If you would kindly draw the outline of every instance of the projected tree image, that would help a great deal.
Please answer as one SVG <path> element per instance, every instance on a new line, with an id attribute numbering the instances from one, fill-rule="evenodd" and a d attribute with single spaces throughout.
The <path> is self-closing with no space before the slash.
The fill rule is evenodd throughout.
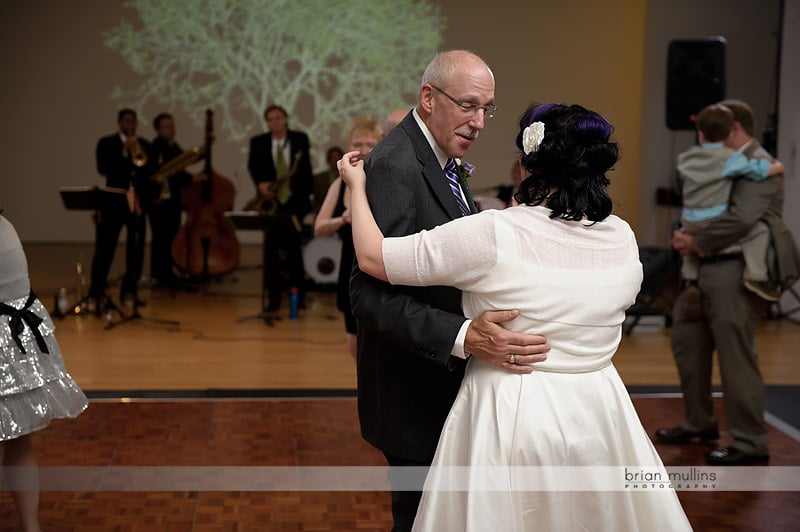
<path id="1" fill-rule="evenodd" d="M 295 1 L 271 0 L 130 0 L 124 5 L 137 13 L 103 35 L 105 45 L 119 53 L 143 80 L 139 88 L 118 88 L 112 96 L 133 101 L 140 111 L 151 100 L 169 109 L 181 109 L 201 123 L 205 108 L 214 108 L 217 124 L 231 141 L 240 141 L 263 130 L 263 112 L 268 104 L 277 103 L 291 112 L 291 127 L 306 130 L 321 149 L 332 141 L 339 143 L 340 134 L 354 114 L 367 112 L 379 116 L 401 104 L 414 103 L 422 70 L 439 46 L 445 21 L 437 6 L 422 0 L 309 0 Z"/>

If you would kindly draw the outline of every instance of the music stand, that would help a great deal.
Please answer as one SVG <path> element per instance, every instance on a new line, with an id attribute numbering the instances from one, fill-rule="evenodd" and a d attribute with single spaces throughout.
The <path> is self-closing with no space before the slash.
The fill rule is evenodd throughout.
<path id="1" fill-rule="evenodd" d="M 123 209 L 129 209 L 125 190 L 121 188 L 93 186 L 69 186 L 58 188 L 64 207 L 68 210 L 89 210 L 93 211 L 92 217 L 96 231 L 101 209 L 107 206 L 117 212 L 123 212 Z M 76 315 L 82 314 L 88 306 L 89 294 L 83 295 L 79 289 L 76 303 L 73 307 L 71 314 Z M 106 298 L 105 304 L 109 310 L 115 311 L 125 316 L 110 298 Z M 97 315 L 100 314 L 100 302 L 98 302 Z M 56 315 L 63 318 L 59 310 Z"/>
<path id="2" fill-rule="evenodd" d="M 122 213 L 130 211 L 130 207 L 125 189 L 101 186 L 74 186 L 70 187 L 61 187 L 59 191 L 65 208 L 69 210 L 94 210 L 93 218 L 96 230 L 101 211 L 116 213 Z M 96 315 L 101 315 L 101 305 L 107 313 L 115 312 L 122 318 L 116 323 L 109 318 L 104 330 L 138 319 L 146 320 L 154 323 L 176 327 L 180 325 L 179 321 L 143 317 L 138 311 L 138 306 L 135 301 L 131 314 L 126 314 L 113 302 L 112 298 L 104 294 L 103 301 L 98 301 Z M 87 306 L 86 301 L 89 297 L 88 293 L 74 305 L 72 314 L 77 315 Z"/>
<path id="3" fill-rule="evenodd" d="M 267 311 L 267 288 L 268 284 L 267 275 L 268 247 L 270 243 L 270 233 L 283 224 L 291 224 L 291 215 L 264 214 L 257 211 L 229 211 L 224 214 L 233 224 L 235 228 L 243 230 L 259 230 L 263 231 L 262 256 L 261 310 L 258 314 L 237 319 L 237 323 L 255 318 L 261 320 L 268 326 L 274 326 L 274 321 L 282 319 L 275 314 Z"/>
<path id="4" fill-rule="evenodd" d="M 139 313 L 137 304 L 134 299 L 133 308 L 130 314 L 126 315 L 117 308 L 115 307 L 121 318 L 119 321 L 115 322 L 113 320 L 109 319 L 104 329 L 108 330 L 123 324 L 136 320 L 141 320 L 161 325 L 172 327 L 180 327 L 180 322 L 176 320 L 170 320 L 158 318 L 144 317 Z M 108 299 L 110 305 L 114 306 L 109 297 Z"/>
<path id="5" fill-rule="evenodd" d="M 103 204 L 101 200 L 118 204 L 112 206 L 115 208 L 127 208 L 127 200 L 125 196 L 126 190 L 120 188 L 93 186 L 69 186 L 65 187 L 60 187 L 59 190 L 65 208 L 69 210 L 93 210 L 97 214 Z"/>

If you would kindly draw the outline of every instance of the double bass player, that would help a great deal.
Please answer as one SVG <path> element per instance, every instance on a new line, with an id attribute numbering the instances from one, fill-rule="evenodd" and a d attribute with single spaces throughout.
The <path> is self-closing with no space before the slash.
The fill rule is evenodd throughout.
<path id="1" fill-rule="evenodd" d="M 203 157 L 203 151 L 199 146 L 185 152 L 175 140 L 175 123 L 172 114 L 162 112 L 154 118 L 153 125 L 156 135 L 151 144 L 152 155 L 158 166 L 156 173 L 149 179 L 148 194 L 151 203 L 147 212 L 151 229 L 151 248 L 150 273 L 153 286 L 173 290 L 177 289 L 192 290 L 191 286 L 184 283 L 175 273 L 173 265 L 172 245 L 181 224 L 181 215 L 182 203 L 181 194 L 182 188 L 202 178 L 201 173 L 194 177 L 183 168 Z M 167 170 L 171 166 L 175 166 L 174 170 Z"/>

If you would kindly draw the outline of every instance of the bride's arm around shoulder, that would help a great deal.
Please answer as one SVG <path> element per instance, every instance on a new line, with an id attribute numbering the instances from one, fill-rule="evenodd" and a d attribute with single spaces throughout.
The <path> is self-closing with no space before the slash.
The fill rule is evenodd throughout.
<path id="1" fill-rule="evenodd" d="M 384 236 L 377 224 L 371 210 L 366 193 L 366 176 L 363 166 L 363 160 L 358 160 L 358 152 L 350 152 L 345 154 L 338 164 L 340 175 L 351 191 L 351 204 L 353 241 L 359 267 L 364 272 L 376 278 L 384 281 L 388 280 L 383 260 L 382 247 Z"/>

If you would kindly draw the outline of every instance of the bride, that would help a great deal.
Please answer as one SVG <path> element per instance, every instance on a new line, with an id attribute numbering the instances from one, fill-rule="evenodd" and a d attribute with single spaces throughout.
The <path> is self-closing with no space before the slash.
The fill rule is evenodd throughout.
<path id="1" fill-rule="evenodd" d="M 449 285 L 463 290 L 462 307 L 467 318 L 491 308 L 519 308 L 519 315 L 508 328 L 545 335 L 551 347 L 547 361 L 535 364 L 532 374 L 515 374 L 472 358 L 441 435 L 414 524 L 415 531 L 595 531 L 678 531 L 692 530 L 674 490 L 667 486 L 645 488 L 624 482 L 628 470 L 668 478 L 661 460 L 641 424 L 627 392 L 611 360 L 621 339 L 621 325 L 640 288 L 642 273 L 635 236 L 627 223 L 613 215 L 606 174 L 618 160 L 618 144 L 609 140 L 613 127 L 601 116 L 581 106 L 553 104 L 532 105 L 522 116 L 516 142 L 528 176 L 521 184 L 515 208 L 485 211 L 406 237 L 384 238 L 372 215 L 366 194 L 363 164 L 350 152 L 339 163 L 340 173 L 352 191 L 353 235 L 359 269 L 377 278 L 401 285 Z"/>

